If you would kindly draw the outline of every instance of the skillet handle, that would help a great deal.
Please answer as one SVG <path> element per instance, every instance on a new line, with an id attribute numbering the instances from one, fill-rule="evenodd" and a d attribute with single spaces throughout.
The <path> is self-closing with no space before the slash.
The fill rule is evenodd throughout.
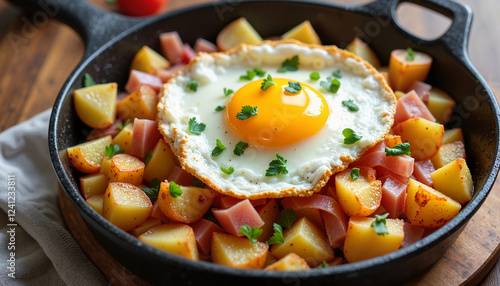
<path id="1" fill-rule="evenodd" d="M 454 0 L 378 0 L 365 6 L 369 13 L 377 13 L 378 16 L 393 20 L 391 22 L 409 39 L 420 45 L 424 45 L 439 41 L 451 53 L 456 57 L 463 61 L 467 61 L 467 49 L 468 41 L 472 19 L 472 12 L 469 6 L 459 3 Z M 448 30 L 439 38 L 431 41 L 425 40 L 408 33 L 397 21 L 396 10 L 399 5 L 404 2 L 410 2 L 427 8 L 437 12 L 451 19 L 452 23 Z"/>
<path id="2" fill-rule="evenodd" d="M 7 0 L 10 2 L 33 14 L 33 22 L 38 18 L 45 18 L 50 17 L 68 25 L 78 33 L 84 40 L 86 47 L 82 62 L 88 58 L 91 54 L 111 39 L 142 20 L 141 18 L 133 18 L 120 15 L 116 13 L 105 11 L 91 4 L 84 0 Z"/>

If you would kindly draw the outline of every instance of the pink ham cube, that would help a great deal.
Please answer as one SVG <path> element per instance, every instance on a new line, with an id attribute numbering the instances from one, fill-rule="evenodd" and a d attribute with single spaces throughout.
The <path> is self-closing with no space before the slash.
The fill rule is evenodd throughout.
<path id="1" fill-rule="evenodd" d="M 238 203 L 227 209 L 212 209 L 212 212 L 217 220 L 224 230 L 230 234 L 237 236 L 244 236 L 240 231 L 241 226 L 247 225 L 251 228 L 255 227 L 259 228 L 263 226 L 264 222 L 258 213 L 248 199 L 246 199 Z"/>

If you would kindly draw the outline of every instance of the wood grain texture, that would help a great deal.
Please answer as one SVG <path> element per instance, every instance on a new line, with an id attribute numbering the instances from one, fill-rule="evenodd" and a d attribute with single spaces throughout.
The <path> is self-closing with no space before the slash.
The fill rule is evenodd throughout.
<path id="1" fill-rule="evenodd" d="M 51 107 L 62 85 L 83 55 L 83 43 L 76 33 L 66 26 L 52 20 L 33 22 L 33 16 L 25 13 L 3 0 L 0 0 L 0 78 L 0 132 L 31 117 L 39 112 Z M 432 268 L 414 281 L 415 285 L 480 285 L 485 286 L 500 285 L 500 264 L 496 263 L 499 255 L 500 235 L 500 227 L 498 219 L 500 215 L 500 185 L 497 183 L 483 206 L 473 218 L 455 243 Z M 494 90 L 498 98 L 500 87 L 500 53 L 495 51 L 500 44 L 500 19 L 497 14 L 500 8 L 500 0 L 458 0 L 469 5 L 474 13 L 474 20 L 470 37 L 469 54 L 472 62 Z M 137 279 L 129 272 L 101 250 L 82 222 L 76 210 L 62 197 L 61 204 L 68 226 L 91 260 L 102 269 L 111 269 L 106 275 L 111 284 L 130 285 L 130 278 Z M 398 13 L 401 24 L 418 35 L 434 35 L 446 21 L 427 12 L 402 6 Z M 213 0 L 170 0 L 164 11 L 168 11 Z M 371 2 L 369 0 L 324 0 L 322 1 L 353 5 Z M 89 0 L 99 6 L 113 10 L 113 6 L 108 4 L 103 0 Z M 139 280 L 131 280 L 138 283 L 144 283 Z"/>

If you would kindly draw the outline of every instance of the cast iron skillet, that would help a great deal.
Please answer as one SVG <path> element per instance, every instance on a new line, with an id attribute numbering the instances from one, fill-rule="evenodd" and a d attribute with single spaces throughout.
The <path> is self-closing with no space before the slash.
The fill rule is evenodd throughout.
<path id="1" fill-rule="evenodd" d="M 15 4 L 49 15 L 68 24 L 82 36 L 86 43 L 86 54 L 63 86 L 54 105 L 50 122 L 49 139 L 50 153 L 55 171 L 62 187 L 96 238 L 111 255 L 136 274 L 151 283 L 176 285 L 201 283 L 269 285 L 293 284 L 298 285 L 328 285 L 399 284 L 413 278 L 434 263 L 455 240 L 489 193 L 499 170 L 498 142 L 499 134 L 499 108 L 492 91 L 471 64 L 467 55 L 468 37 L 472 16 L 469 8 L 454 1 L 442 0 L 417 0 L 409 1 L 432 9 L 450 18 L 452 23 L 448 31 L 439 39 L 430 41 L 419 39 L 403 30 L 395 19 L 396 7 L 406 0 L 379 0 L 363 6 L 350 7 L 301 1 L 223 1 L 175 11 L 151 19 L 133 19 L 102 11 L 82 1 L 70 0 L 16 0 Z M 198 36 L 213 41 L 223 26 L 244 15 L 263 37 L 279 35 L 306 19 L 310 20 L 324 43 L 344 46 L 356 36 L 361 36 L 387 64 L 391 49 L 409 47 L 429 54 L 435 59 L 427 81 L 448 92 L 458 103 L 448 127 L 463 127 L 468 161 L 474 180 L 475 194 L 458 216 L 437 231 L 411 246 L 390 254 L 361 262 L 311 271 L 284 273 L 233 269 L 210 263 L 190 261 L 158 250 L 142 243 L 109 223 L 88 206 L 78 190 L 79 173 L 72 167 L 67 157 L 65 149 L 83 141 L 89 130 L 77 117 L 73 105 L 72 92 L 82 86 L 83 73 L 88 73 L 100 83 L 116 81 L 123 88 L 128 75 L 129 64 L 136 51 L 145 44 L 160 51 L 158 36 L 161 32 L 178 31 L 182 39 L 192 45 Z M 41 8 L 38 3 L 45 3 Z"/>

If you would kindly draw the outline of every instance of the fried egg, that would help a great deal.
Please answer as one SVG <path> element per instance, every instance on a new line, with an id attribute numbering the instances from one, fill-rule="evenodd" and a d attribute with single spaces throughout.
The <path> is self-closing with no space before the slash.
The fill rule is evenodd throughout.
<path id="1" fill-rule="evenodd" d="M 183 168 L 220 193 L 242 198 L 278 198 L 290 196 L 308 196 L 320 190 L 326 183 L 331 175 L 344 169 L 387 135 L 392 125 L 396 106 L 396 99 L 383 77 L 372 66 L 350 53 L 333 46 L 306 45 L 295 41 L 265 42 L 257 46 L 243 45 L 236 49 L 222 53 L 200 54 L 179 73 L 163 86 L 158 107 L 159 129 L 177 156 Z M 361 137 L 354 144 L 345 144 L 343 130 L 350 129 Z M 298 59 L 298 68 L 282 68 L 285 61 L 292 61 Z M 329 89 L 329 84 L 334 79 L 340 83 L 338 90 Z M 263 85 L 270 75 L 274 83 L 264 90 Z M 346 101 L 358 107 L 358 111 L 351 111 L 347 106 Z M 273 165 L 272 161 L 279 171 L 267 173 Z M 319 74 L 319 80 L 311 79 L 311 73 Z M 241 151 L 241 145 L 248 145 Z"/>

